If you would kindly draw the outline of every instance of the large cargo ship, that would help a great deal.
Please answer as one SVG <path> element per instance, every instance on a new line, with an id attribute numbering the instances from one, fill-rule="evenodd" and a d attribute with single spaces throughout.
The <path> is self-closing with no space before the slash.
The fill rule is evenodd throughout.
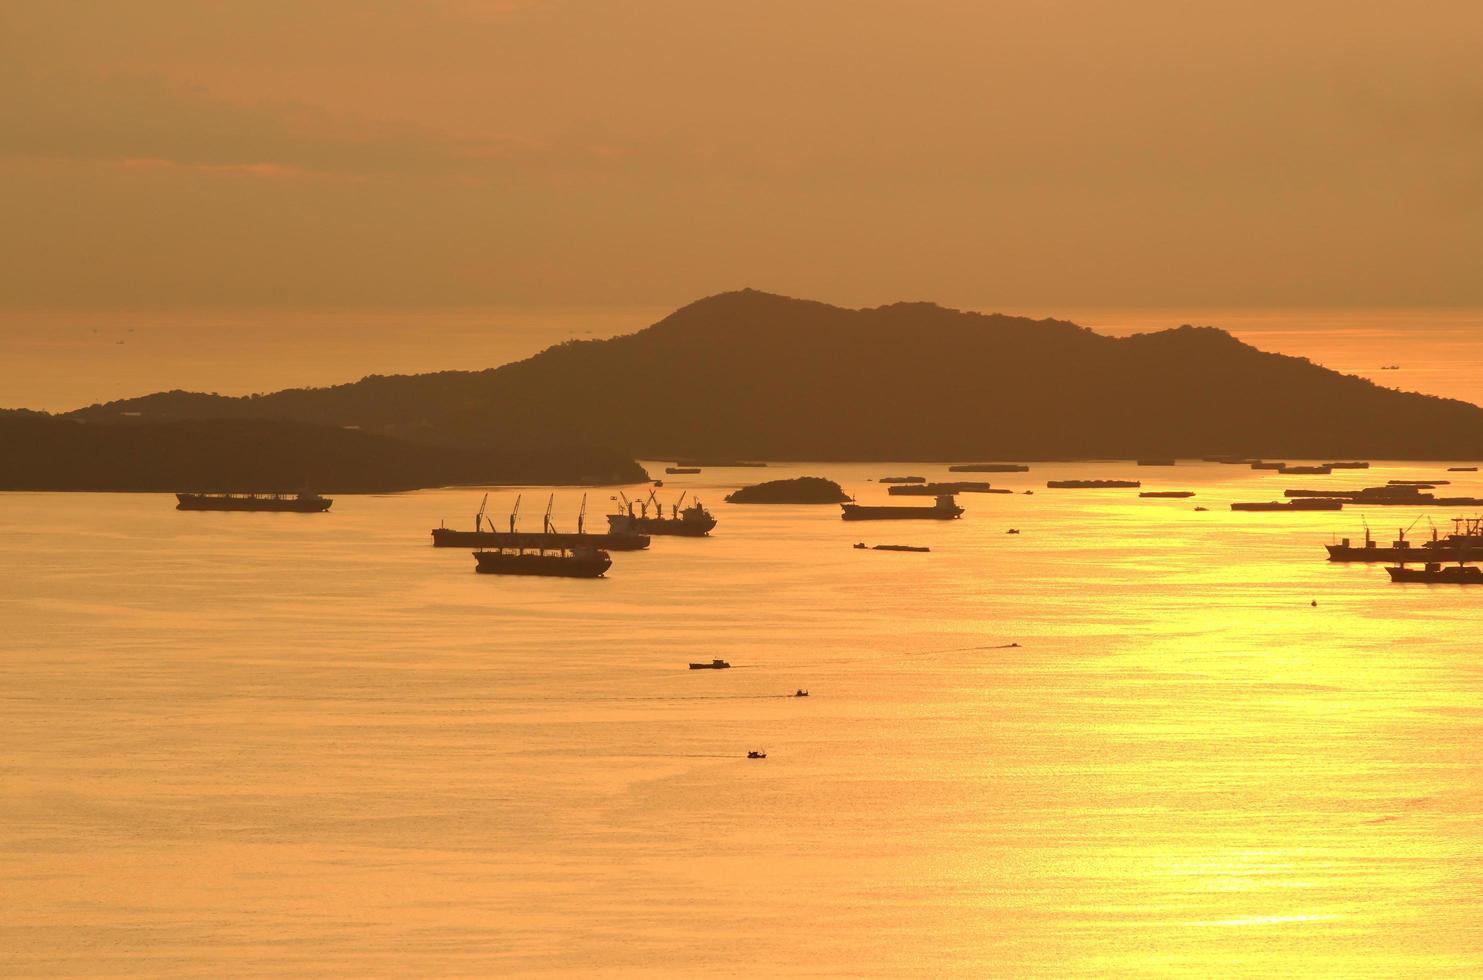
<path id="1" fill-rule="evenodd" d="M 994 489 L 988 482 L 966 481 L 897 485 L 888 488 L 888 495 L 899 496 L 937 496 L 961 493 L 998 493 L 1007 494 L 1013 492 L 1007 489 Z"/>
<path id="2" fill-rule="evenodd" d="M 842 520 L 857 520 L 928 519 L 946 520 L 959 518 L 965 510 L 956 504 L 954 496 L 950 494 L 938 495 L 933 506 L 928 507 L 893 505 L 862 505 L 854 503 L 842 503 Z"/>
<path id="3" fill-rule="evenodd" d="M 1483 585 L 1483 569 L 1475 565 L 1459 565 L 1445 566 L 1435 562 L 1429 562 L 1419 569 L 1402 566 L 1386 567 L 1392 582 L 1409 582 L 1450 584 Z"/>
<path id="4" fill-rule="evenodd" d="M 591 578 L 601 577 L 611 565 L 611 558 L 604 550 L 578 546 L 556 550 L 522 551 L 515 549 L 499 549 L 473 552 L 478 573 L 533 576 Z"/>
<path id="5" fill-rule="evenodd" d="M 588 547 L 611 551 L 630 551 L 647 549 L 650 544 L 650 536 L 637 533 L 589 533 L 584 529 L 586 500 L 584 496 L 576 532 L 558 532 L 550 525 L 549 512 L 543 532 L 521 532 L 514 528 L 519 505 L 519 496 L 511 514 L 508 530 L 496 530 L 493 520 L 485 519 L 485 509 L 488 498 L 487 493 L 475 518 L 475 529 L 471 531 L 440 527 L 431 531 L 434 547 L 461 547 L 526 549 Z"/>
<path id="6" fill-rule="evenodd" d="M 312 493 L 285 494 L 279 493 L 262 494 L 254 493 L 237 494 L 231 493 L 193 493 L 183 492 L 176 494 L 178 500 L 177 509 L 193 511 L 238 511 L 316 513 L 327 511 L 334 501 Z"/>
<path id="7" fill-rule="evenodd" d="M 671 507 L 669 516 L 665 515 L 663 506 L 652 489 L 648 498 L 637 503 L 639 513 L 635 514 L 635 504 L 620 492 L 621 506 L 619 513 L 608 516 L 609 532 L 617 535 L 634 534 L 684 536 L 694 537 L 707 536 L 718 522 L 697 498 L 689 507 L 681 508 L 686 494 L 682 494 Z"/>

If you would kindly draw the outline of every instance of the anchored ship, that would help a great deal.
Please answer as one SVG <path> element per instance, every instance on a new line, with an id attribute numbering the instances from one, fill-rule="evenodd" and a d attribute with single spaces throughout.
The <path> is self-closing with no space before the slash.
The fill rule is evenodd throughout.
<path id="1" fill-rule="evenodd" d="M 273 493 L 269 494 L 195 493 L 176 493 L 178 501 L 177 509 L 197 511 L 246 511 L 316 513 L 327 511 L 334 501 L 309 492 L 294 494 Z"/>
<path id="2" fill-rule="evenodd" d="M 575 533 L 556 532 L 550 523 L 548 506 L 546 529 L 541 533 L 517 531 L 515 526 L 521 499 L 518 494 L 509 519 L 508 530 L 497 530 L 492 519 L 484 517 L 488 499 L 487 493 L 475 517 L 475 529 L 471 531 L 439 527 L 431 531 L 434 547 L 488 547 L 492 548 L 591 547 L 611 551 L 629 551 L 647 549 L 651 543 L 648 535 L 629 531 L 602 533 L 585 532 L 586 495 L 582 500 Z"/>
<path id="3" fill-rule="evenodd" d="M 612 566 L 608 552 L 586 543 L 571 543 L 572 536 L 562 534 L 556 530 L 551 518 L 554 493 L 548 500 L 541 534 L 521 536 L 536 540 L 533 546 L 522 543 L 518 538 L 489 550 L 482 549 L 473 552 L 477 572 L 490 574 L 590 578 L 600 577 Z M 519 496 L 510 518 L 511 536 L 515 538 L 514 527 L 519 501 Z M 585 495 L 581 512 L 585 515 Z"/>
<path id="4" fill-rule="evenodd" d="M 954 496 L 950 494 L 938 495 L 934 506 L 924 507 L 893 505 L 861 505 L 853 502 L 841 504 L 843 520 L 939 519 L 943 520 L 959 518 L 964 512 L 963 508 L 957 505 Z"/>
<path id="5" fill-rule="evenodd" d="M 1343 500 L 1320 498 L 1297 498 L 1285 501 L 1255 502 L 1233 502 L 1229 507 L 1234 511 L 1330 511 L 1341 510 L 1345 504 Z"/>
<path id="6" fill-rule="evenodd" d="M 659 501 L 655 492 L 651 490 L 648 497 L 637 504 L 638 514 L 634 514 L 635 504 L 620 492 L 621 508 L 619 512 L 608 516 L 609 529 L 612 534 L 639 534 L 685 536 L 696 537 L 707 536 L 718 522 L 696 498 L 689 507 L 681 507 L 687 494 L 683 493 L 671 507 L 669 516 L 665 517 L 663 504 Z"/>
<path id="7" fill-rule="evenodd" d="M 936 496 L 961 493 L 999 493 L 1004 494 L 1013 493 L 1008 489 L 994 489 L 988 482 L 968 481 L 954 481 L 899 485 L 888 487 L 888 495 L 897 496 Z"/>
<path id="8" fill-rule="evenodd" d="M 1454 584 L 1483 585 L 1483 569 L 1475 565 L 1460 564 L 1451 566 L 1444 566 L 1436 562 L 1427 562 L 1422 569 L 1393 566 L 1386 569 L 1392 582 L 1412 582 Z"/>

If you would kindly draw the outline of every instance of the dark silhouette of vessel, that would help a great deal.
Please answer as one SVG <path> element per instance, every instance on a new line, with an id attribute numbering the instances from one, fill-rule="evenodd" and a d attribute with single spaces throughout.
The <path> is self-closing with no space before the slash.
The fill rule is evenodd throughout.
<path id="1" fill-rule="evenodd" d="M 938 495 L 935 504 L 930 507 L 921 507 L 894 505 L 862 505 L 855 503 L 842 503 L 842 519 L 847 521 L 862 520 L 925 519 L 947 520 L 959 518 L 964 512 L 963 508 L 957 505 L 954 497 L 950 494 Z"/>
<path id="2" fill-rule="evenodd" d="M 1053 480 L 1046 483 L 1048 488 L 1069 489 L 1135 488 L 1141 487 L 1141 481 L 1110 479 L 1095 479 L 1093 480 Z"/>
<path id="3" fill-rule="evenodd" d="M 1316 465 L 1291 465 L 1285 464 L 1279 467 L 1278 472 L 1282 474 L 1301 475 L 1329 475 L 1332 471 L 1332 467 L 1326 464 Z"/>
<path id="4" fill-rule="evenodd" d="M 997 493 L 1006 494 L 1014 492 L 1008 489 L 994 489 L 988 482 L 970 481 L 958 481 L 954 482 L 938 482 L 892 486 L 888 488 L 888 495 L 899 496 L 937 496 L 946 494 L 969 493 Z"/>
<path id="5" fill-rule="evenodd" d="M 922 484 L 926 483 L 926 478 L 918 476 L 889 476 L 880 478 L 878 482 L 885 484 Z"/>
<path id="6" fill-rule="evenodd" d="M 872 550 L 906 552 L 919 552 L 923 553 L 930 552 L 930 547 L 924 546 L 892 545 L 886 545 L 880 544 L 873 546 L 868 546 L 862 542 L 854 544 L 853 548 L 857 550 Z"/>
<path id="7" fill-rule="evenodd" d="M 1338 462 L 1332 462 L 1325 464 L 1331 469 L 1366 469 L 1370 468 L 1370 462 L 1366 461 L 1342 461 Z"/>
<path id="8" fill-rule="evenodd" d="M 1022 464 L 998 463 L 971 463 L 965 464 L 949 465 L 948 472 L 1006 473 L 1029 471 L 1030 466 Z"/>
<path id="9" fill-rule="evenodd" d="M 521 499 L 518 494 L 509 519 L 509 530 L 496 530 L 493 521 L 484 518 L 488 497 L 487 493 L 475 518 L 475 530 L 471 531 L 439 527 L 431 531 L 434 547 L 461 547 L 526 549 L 588 547 L 611 551 L 645 550 L 650 544 L 650 536 L 637 533 L 589 533 L 584 530 L 586 499 L 584 495 L 575 533 L 556 531 L 549 520 L 549 504 L 544 530 L 538 533 L 516 531 L 515 525 Z"/>
<path id="10" fill-rule="evenodd" d="M 1298 498 L 1293 500 L 1262 502 L 1237 502 L 1230 505 L 1232 511 L 1334 511 L 1343 509 L 1344 501 L 1324 498 Z"/>
<path id="11" fill-rule="evenodd" d="M 1387 567 L 1387 571 L 1392 582 L 1411 582 L 1449 584 L 1483 585 L 1483 569 L 1475 565 L 1460 564 L 1448 566 L 1444 566 L 1436 562 L 1428 562 L 1421 569 L 1409 568 L 1403 565 Z"/>
<path id="12" fill-rule="evenodd" d="M 717 658 L 707 663 L 703 662 L 692 662 L 688 664 L 690 670 L 713 669 L 728 669 L 732 666 L 727 661 Z"/>
<path id="13" fill-rule="evenodd" d="M 611 565 L 611 559 L 607 552 L 592 547 L 575 546 L 553 550 L 524 551 L 517 549 L 486 550 L 473 552 L 478 573 L 492 574 L 557 577 L 592 578 L 602 577 Z"/>
<path id="14" fill-rule="evenodd" d="M 611 567 L 611 558 L 606 551 L 586 543 L 562 543 L 571 536 L 558 533 L 550 519 L 555 497 L 552 493 L 543 520 L 543 531 L 539 536 L 529 535 L 537 542 L 531 550 L 517 538 L 512 543 L 486 550 L 474 551 L 477 572 L 490 574 L 588 578 L 600 577 Z M 510 517 L 511 536 L 516 537 L 513 531 L 520 500 L 519 496 Z M 585 496 L 578 520 L 579 529 L 585 512 Z"/>
<path id="15" fill-rule="evenodd" d="M 747 759 L 765 759 L 767 756 L 765 751 L 761 750 L 750 750 L 747 755 Z"/>
<path id="16" fill-rule="evenodd" d="M 1191 491 L 1146 491 L 1139 494 L 1139 498 L 1189 498 L 1195 496 L 1195 492 Z"/>
<path id="17" fill-rule="evenodd" d="M 609 532 L 615 534 L 640 534 L 696 537 L 705 536 L 718 524 L 716 520 L 697 498 L 689 507 L 681 507 L 687 494 L 683 493 L 671 508 L 671 514 L 666 518 L 662 504 L 652 489 L 648 498 L 638 503 L 638 514 L 634 514 L 635 504 L 620 492 L 621 508 L 619 512 L 608 516 Z"/>
<path id="18" fill-rule="evenodd" d="M 197 493 L 176 493 L 178 501 L 177 509 L 195 511 L 238 511 L 316 513 L 327 511 L 333 503 L 332 499 L 322 497 L 317 494 L 305 492 L 296 494 L 273 493 L 269 494 Z"/>
<path id="19" fill-rule="evenodd" d="M 1140 459 L 1136 461 L 1136 465 L 1145 467 L 1162 466 L 1176 466 L 1176 460 L 1172 458 L 1151 458 L 1149 459 Z"/>
<path id="20" fill-rule="evenodd" d="M 666 475 L 690 475 L 702 473 L 702 467 L 686 466 L 670 466 L 665 469 Z"/>

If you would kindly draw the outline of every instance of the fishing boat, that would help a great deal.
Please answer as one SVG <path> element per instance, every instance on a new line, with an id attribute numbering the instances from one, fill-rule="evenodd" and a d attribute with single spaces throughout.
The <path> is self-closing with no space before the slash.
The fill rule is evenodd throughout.
<path id="1" fill-rule="evenodd" d="M 846 521 L 865 520 L 926 519 L 949 520 L 959 518 L 964 513 L 964 509 L 956 503 L 954 496 L 950 494 L 938 495 L 932 507 L 921 507 L 894 505 L 861 505 L 853 502 L 841 504 L 842 509 L 841 518 Z"/>
<path id="2" fill-rule="evenodd" d="M 750 750 L 747 755 L 747 759 L 765 759 L 767 756 L 765 751 L 761 750 Z"/>
<path id="3" fill-rule="evenodd" d="M 797 689 L 792 697 L 798 698 L 809 697 L 809 691 L 805 689 Z"/>
<path id="4" fill-rule="evenodd" d="M 648 498 L 636 504 L 620 492 L 621 505 L 618 513 L 608 515 L 609 533 L 682 536 L 693 537 L 707 536 L 718 522 L 696 498 L 689 507 L 681 507 L 688 492 L 682 493 L 667 516 L 654 490 L 650 490 Z M 635 505 L 639 511 L 635 515 Z"/>
<path id="5" fill-rule="evenodd" d="M 690 670 L 713 669 L 729 669 L 732 665 L 728 662 L 722 659 L 717 658 L 707 663 L 703 662 L 692 662 L 688 665 Z"/>
<path id="6" fill-rule="evenodd" d="M 277 493 L 195 493 L 183 492 L 176 494 L 178 502 L 177 509 L 191 511 L 235 511 L 317 513 L 327 511 L 333 503 L 332 499 L 322 497 L 315 493 L 303 492 L 295 494 Z"/>
<path id="7" fill-rule="evenodd" d="M 629 531 L 602 533 L 585 532 L 586 495 L 582 500 L 575 533 L 557 531 L 550 525 L 549 508 L 543 532 L 522 532 L 515 529 L 521 498 L 518 494 L 510 516 L 507 530 L 499 530 L 485 514 L 488 498 L 487 493 L 476 515 L 474 530 L 460 530 L 441 526 L 430 531 L 434 547 L 459 547 L 532 549 L 586 546 L 609 551 L 630 551 L 647 549 L 651 543 L 648 535 Z"/>

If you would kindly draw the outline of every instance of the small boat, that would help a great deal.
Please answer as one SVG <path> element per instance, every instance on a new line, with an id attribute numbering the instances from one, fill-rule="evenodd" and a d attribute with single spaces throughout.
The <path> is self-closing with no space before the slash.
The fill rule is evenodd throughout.
<path id="1" fill-rule="evenodd" d="M 752 750 L 747 753 L 747 759 L 763 759 L 767 758 L 766 752 L 762 750 Z"/>
<path id="2" fill-rule="evenodd" d="M 1022 532 L 1017 528 L 1011 528 L 1006 531 L 1006 534 L 1014 535 L 1018 535 Z"/>
<path id="3" fill-rule="evenodd" d="M 1403 565 L 1386 567 L 1392 582 L 1412 582 L 1450 584 L 1472 584 L 1483 585 L 1483 569 L 1475 565 L 1466 565 L 1444 566 L 1435 562 L 1427 562 L 1422 569 L 1409 568 Z"/>
<path id="4" fill-rule="evenodd" d="M 701 663 L 693 662 L 689 663 L 689 669 L 693 670 L 708 669 L 729 669 L 732 665 L 728 662 L 719 658 L 707 663 Z"/>
<path id="5" fill-rule="evenodd" d="M 798 698 L 805 697 L 809 697 L 809 691 L 805 689 L 797 689 L 792 697 Z"/>
<path id="6" fill-rule="evenodd" d="M 1198 506 L 1194 508 L 1194 512 L 1208 512 L 1209 508 L 1202 506 Z"/>

